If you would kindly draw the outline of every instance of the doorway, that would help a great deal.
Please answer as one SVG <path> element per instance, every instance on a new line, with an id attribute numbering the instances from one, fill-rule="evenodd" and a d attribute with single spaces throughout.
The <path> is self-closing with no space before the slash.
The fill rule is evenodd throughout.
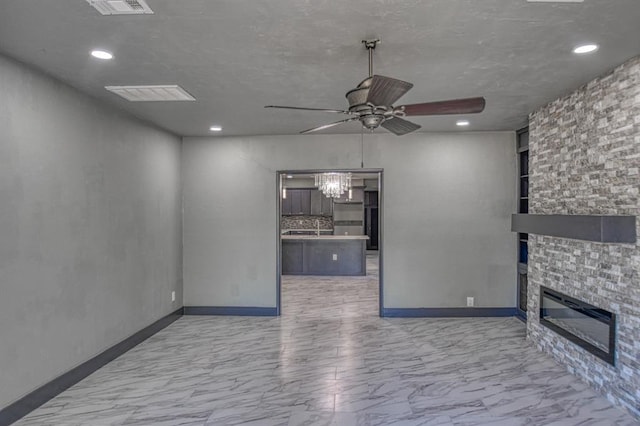
<path id="1" fill-rule="evenodd" d="M 277 315 L 309 315 L 311 307 L 319 307 L 319 314 L 342 315 L 383 315 L 383 285 L 382 262 L 383 251 L 382 224 L 383 169 L 357 169 L 353 170 L 285 170 L 277 172 L 277 215 L 278 219 L 277 236 Z M 339 194 L 321 191 L 315 176 L 328 174 L 348 174 L 350 185 Z"/>

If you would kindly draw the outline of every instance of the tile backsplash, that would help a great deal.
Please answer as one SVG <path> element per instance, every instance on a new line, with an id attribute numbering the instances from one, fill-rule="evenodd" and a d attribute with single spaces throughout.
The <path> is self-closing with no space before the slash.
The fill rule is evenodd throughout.
<path id="1" fill-rule="evenodd" d="M 302 215 L 293 215 L 289 216 L 283 216 L 281 219 L 281 230 L 296 229 L 310 229 L 312 230 L 317 229 L 317 222 L 318 220 L 320 229 L 333 229 L 333 221 L 331 217 L 324 216 Z"/>

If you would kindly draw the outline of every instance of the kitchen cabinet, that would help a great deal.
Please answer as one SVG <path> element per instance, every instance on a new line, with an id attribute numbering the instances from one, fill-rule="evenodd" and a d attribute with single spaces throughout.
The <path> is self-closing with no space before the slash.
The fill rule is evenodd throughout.
<path id="1" fill-rule="evenodd" d="M 320 194 L 321 200 L 321 210 L 320 214 L 324 216 L 333 216 L 333 199 L 329 197 L 326 197 L 321 191 L 317 190 L 315 191 Z"/>
<path id="2" fill-rule="evenodd" d="M 311 212 L 311 215 L 322 215 L 322 199 L 323 195 L 320 191 L 316 190 L 311 190 L 311 204 L 310 208 Z"/>
<path id="3" fill-rule="evenodd" d="M 311 215 L 311 189 L 287 189 L 287 198 L 282 200 L 282 215 Z"/>
<path id="4" fill-rule="evenodd" d="M 365 243 L 368 237 L 364 236 L 326 236 L 286 235 L 281 238 L 282 258 L 282 275 L 315 275 L 334 276 L 338 275 L 349 276 L 366 275 L 366 258 Z"/>
<path id="5" fill-rule="evenodd" d="M 311 215 L 329 216 L 333 216 L 333 201 L 330 197 L 326 197 L 320 190 L 315 190 L 311 190 Z"/>
<path id="6" fill-rule="evenodd" d="M 287 190 L 287 196 L 286 198 L 282 198 L 281 213 L 283 215 L 291 215 L 291 203 L 290 190 Z"/>
<path id="7" fill-rule="evenodd" d="M 287 190 L 287 198 L 282 199 L 282 215 L 306 215 L 329 216 L 333 216 L 333 200 L 324 196 L 321 191 L 314 189 L 298 189 L 292 188 Z"/>
<path id="8" fill-rule="evenodd" d="M 304 246 L 303 241 L 283 241 L 282 248 L 282 274 L 297 275 L 304 272 L 303 253 Z"/>

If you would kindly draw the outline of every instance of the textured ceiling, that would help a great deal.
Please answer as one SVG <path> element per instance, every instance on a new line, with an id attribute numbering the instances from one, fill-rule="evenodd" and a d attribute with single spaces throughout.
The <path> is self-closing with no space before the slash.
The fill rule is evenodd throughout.
<path id="1" fill-rule="evenodd" d="M 223 135 L 290 134 L 343 117 L 326 113 L 263 109 L 268 104 L 332 108 L 346 108 L 344 94 L 367 76 L 367 53 L 359 41 L 376 37 L 383 41 L 375 51 L 375 73 L 410 81 L 416 85 L 399 103 L 413 103 L 460 97 L 485 96 L 488 104 L 484 113 L 471 116 L 469 130 L 514 130 L 526 124 L 526 114 L 640 53 L 640 0 L 586 0 L 581 4 L 528 3 L 524 0 L 277 0 L 265 2 L 242 0 L 147 0 L 156 14 L 139 16 L 102 16 L 83 0 L 0 0 L 0 52 L 36 67 L 82 91 L 180 135 L 206 135 L 211 124 L 223 125 Z M 104 85 L 135 85 L 140 84 L 179 84 L 196 97 L 197 102 L 169 103 L 129 103 L 104 90 Z M 411 118 L 427 131 L 456 131 L 456 116 Z M 600 43 L 601 49 L 592 55 L 578 56 L 570 52 L 575 45 L 585 42 Z M 98 46 L 112 51 L 116 58 L 110 62 L 98 62 L 87 54 Z M 359 124 L 353 123 L 326 132 L 345 133 L 360 132 Z"/>

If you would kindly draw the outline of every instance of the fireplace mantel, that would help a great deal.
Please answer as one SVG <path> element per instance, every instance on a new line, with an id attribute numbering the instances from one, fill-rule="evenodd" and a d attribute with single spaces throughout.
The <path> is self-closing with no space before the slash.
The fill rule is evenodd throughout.
<path id="1" fill-rule="evenodd" d="M 636 243 L 636 216 L 577 215 L 550 215 L 528 214 L 513 214 L 511 228 L 512 232 L 527 233 L 604 243 Z"/>

